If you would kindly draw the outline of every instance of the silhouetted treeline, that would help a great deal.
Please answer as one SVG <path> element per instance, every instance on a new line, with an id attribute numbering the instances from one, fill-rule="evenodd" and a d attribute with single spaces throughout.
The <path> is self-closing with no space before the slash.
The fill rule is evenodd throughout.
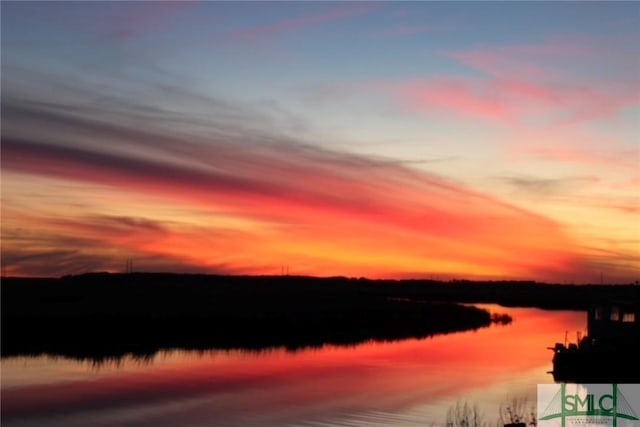
<path id="1" fill-rule="evenodd" d="M 575 310 L 587 310 L 598 303 L 611 300 L 634 301 L 640 301 L 640 286 L 631 284 L 625 285 L 572 285 L 550 284 L 527 281 L 472 281 L 462 280 L 447 282 L 424 280 L 406 280 L 402 281 L 375 281 L 371 284 L 382 283 L 383 292 L 392 292 L 408 298 L 416 298 L 454 302 L 481 303 L 493 303 L 513 307 L 534 307 L 546 309 Z"/>
<path id="2" fill-rule="evenodd" d="M 276 346 L 285 346 L 292 349 L 325 344 L 352 344 L 372 339 L 385 340 L 427 336 L 482 327 L 493 321 L 506 321 L 483 310 L 454 304 L 455 302 L 496 303 L 503 305 L 563 309 L 586 309 L 597 300 L 638 298 L 637 286 L 566 286 L 541 284 L 530 282 L 444 282 L 417 280 L 401 281 L 283 276 L 230 276 L 145 273 L 121 274 L 94 273 L 53 279 L 5 278 L 2 282 L 2 356 L 47 353 L 77 357 L 115 357 L 128 353 L 143 355 L 165 348 L 205 349 L 214 348 L 245 348 L 258 349 Z"/>

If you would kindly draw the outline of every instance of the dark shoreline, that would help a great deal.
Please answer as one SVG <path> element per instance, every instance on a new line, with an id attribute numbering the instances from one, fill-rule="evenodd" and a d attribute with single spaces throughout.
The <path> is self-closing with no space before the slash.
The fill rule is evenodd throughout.
<path id="1" fill-rule="evenodd" d="M 84 359 L 116 358 L 128 354 L 144 357 L 166 348 L 201 350 L 238 348 L 255 350 L 283 346 L 291 350 L 328 344 L 354 344 L 371 340 L 393 340 L 416 337 L 420 338 L 489 326 L 493 320 L 489 312 L 473 307 L 462 306 L 455 303 L 496 303 L 502 305 L 581 310 L 602 299 L 637 298 L 637 286 L 565 286 L 518 282 L 489 282 L 377 281 L 362 279 L 299 277 L 289 276 L 228 276 L 145 273 L 121 274 L 95 273 L 56 279 L 3 278 L 2 283 L 2 357 L 47 354 Z"/>

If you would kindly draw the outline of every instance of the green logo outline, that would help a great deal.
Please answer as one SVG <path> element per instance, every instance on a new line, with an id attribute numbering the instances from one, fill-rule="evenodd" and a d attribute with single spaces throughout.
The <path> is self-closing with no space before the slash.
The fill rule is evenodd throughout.
<path id="1" fill-rule="evenodd" d="M 613 427 L 617 427 L 617 419 L 620 418 L 635 421 L 640 420 L 620 391 L 617 384 L 612 384 L 612 391 L 610 395 L 605 395 L 601 396 L 598 402 L 599 409 L 592 408 L 585 411 L 579 411 L 577 408 L 579 404 L 583 406 L 588 403 L 592 407 L 593 401 L 589 402 L 589 394 L 583 400 L 576 396 L 577 403 L 574 410 L 567 410 L 565 407 L 566 389 L 566 384 L 562 383 L 559 391 L 554 396 L 543 412 L 543 414 L 550 410 L 554 409 L 558 402 L 560 403 L 560 412 L 550 414 L 540 417 L 540 421 L 550 420 L 556 418 L 561 418 L 561 426 L 565 427 L 565 421 L 566 417 L 583 416 L 588 416 L 613 417 Z M 612 405 L 610 409 L 602 409 L 602 401 L 606 396 L 610 399 Z M 620 402 L 627 412 L 618 412 L 618 406 Z"/>

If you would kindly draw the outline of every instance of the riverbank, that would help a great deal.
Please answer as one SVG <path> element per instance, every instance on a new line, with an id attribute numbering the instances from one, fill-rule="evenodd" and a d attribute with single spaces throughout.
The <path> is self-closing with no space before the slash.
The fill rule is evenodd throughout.
<path id="1" fill-rule="evenodd" d="M 241 348 L 258 349 L 282 346 L 292 349 L 329 344 L 354 344 L 371 340 L 393 340 L 415 337 L 419 338 L 484 327 L 498 320 L 487 311 L 446 302 L 429 302 L 423 299 L 395 298 L 381 288 L 337 279 L 320 279 L 288 276 L 260 277 L 149 274 L 90 274 L 59 279 L 2 279 L 2 356 L 47 354 L 90 359 L 114 358 L 127 354 L 142 356 L 151 355 L 161 349 L 186 349 L 193 350 Z"/>
<path id="2" fill-rule="evenodd" d="M 3 278 L 2 283 L 2 356 L 45 353 L 80 358 L 117 357 L 124 354 L 149 355 L 161 349 L 172 348 L 192 349 L 231 348 L 260 349 L 281 346 L 291 349 L 328 344 L 354 344 L 370 340 L 392 340 L 469 330 L 487 326 L 493 321 L 511 321 L 473 307 L 462 306 L 455 303 L 493 303 L 505 306 L 535 307 L 548 309 L 585 310 L 598 301 L 638 299 L 638 286 L 574 286 L 552 285 L 529 282 L 447 282 L 411 280 L 402 281 L 284 276 L 230 276 L 147 273 L 118 274 L 94 273 L 60 278 Z"/>

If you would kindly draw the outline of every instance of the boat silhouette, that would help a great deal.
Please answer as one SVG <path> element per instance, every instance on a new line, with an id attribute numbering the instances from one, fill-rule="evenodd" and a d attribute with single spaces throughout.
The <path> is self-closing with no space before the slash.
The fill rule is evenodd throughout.
<path id="1" fill-rule="evenodd" d="M 578 338 L 578 343 L 556 343 L 553 347 L 549 347 L 554 353 L 553 360 L 553 378 L 557 382 L 608 383 L 618 382 L 623 383 L 640 382 L 640 304 L 636 301 L 609 301 L 598 304 L 589 309 L 587 315 L 587 335 Z"/>

